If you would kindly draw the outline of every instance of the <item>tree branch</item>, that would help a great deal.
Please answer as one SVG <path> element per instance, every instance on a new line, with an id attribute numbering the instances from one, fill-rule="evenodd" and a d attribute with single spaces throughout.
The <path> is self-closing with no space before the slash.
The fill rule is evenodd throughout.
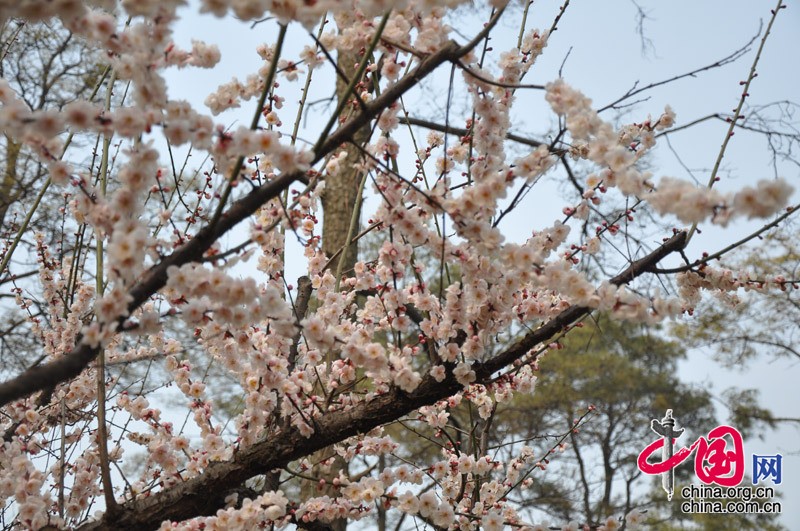
<path id="1" fill-rule="evenodd" d="M 284 428 L 271 433 L 269 438 L 237 453 L 232 461 L 211 464 L 204 473 L 185 482 L 150 496 L 120 505 L 120 512 L 114 515 L 106 515 L 99 521 L 88 523 L 78 529 L 85 530 L 135 530 L 157 528 L 163 520 L 183 520 L 202 515 L 212 514 L 218 509 L 208 498 L 208 492 L 226 492 L 253 476 L 286 466 L 291 462 L 326 447 L 393 421 L 423 406 L 431 405 L 458 392 L 462 387 L 455 378 L 451 366 L 447 376 L 441 383 L 428 374 L 413 393 L 405 393 L 397 388 L 345 410 L 330 412 L 316 419 L 314 436 L 306 438 L 295 429 Z M 492 373 L 512 363 L 524 355 L 532 346 L 544 342 L 591 311 L 589 307 L 571 307 L 530 333 L 506 351 L 484 363 L 473 365 L 479 382 L 488 379 Z M 627 283 L 648 271 L 659 261 L 674 251 L 682 249 L 686 239 L 686 232 L 679 232 L 648 255 L 630 264 L 628 268 L 610 281 L 618 286 Z"/>
<path id="2" fill-rule="evenodd" d="M 179 266 L 187 263 L 200 261 L 204 252 L 220 237 L 295 182 L 305 179 L 304 172 L 296 171 L 283 175 L 261 186 L 232 204 L 228 211 L 222 215 L 217 223 L 206 226 L 192 239 L 150 268 L 129 292 L 133 300 L 128 306 L 129 315 L 166 284 L 168 268 L 173 265 Z M 366 110 L 358 114 L 341 126 L 323 142 L 315 153 L 311 164 L 317 163 L 343 143 L 349 140 L 352 135 L 405 93 L 419 84 L 420 80 L 427 76 L 443 63 L 456 60 L 470 51 L 470 45 L 460 46 L 454 41 L 450 41 L 437 52 L 423 59 L 415 69 L 381 94 L 366 106 Z M 12 379 L 0 384 L 0 406 L 4 405 L 75 377 L 96 357 L 98 349 L 81 343 L 80 336 L 77 341 L 78 346 L 62 357 L 47 364 L 30 369 Z M 125 318 L 120 318 L 117 323 L 121 326 Z M 481 34 L 493 25 L 489 24 Z"/>

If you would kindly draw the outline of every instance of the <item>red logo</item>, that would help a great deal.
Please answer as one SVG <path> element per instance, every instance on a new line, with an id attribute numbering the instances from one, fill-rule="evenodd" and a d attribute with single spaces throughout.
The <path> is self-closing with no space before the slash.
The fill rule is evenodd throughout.
<path id="1" fill-rule="evenodd" d="M 726 487 L 738 486 L 742 481 L 744 474 L 744 458 L 743 439 L 741 433 L 735 428 L 725 425 L 721 425 L 709 431 L 707 437 L 700 436 L 690 447 L 683 447 L 661 462 L 652 463 L 647 461 L 653 453 L 664 447 L 666 437 L 657 440 L 647 446 L 638 456 L 637 465 L 643 473 L 654 475 L 667 473 L 686 460 L 692 453 L 696 451 L 694 463 L 696 476 L 705 484 L 715 484 Z M 676 439 L 670 438 L 670 444 L 674 445 Z M 732 449 L 728 449 L 728 442 L 732 443 Z"/>

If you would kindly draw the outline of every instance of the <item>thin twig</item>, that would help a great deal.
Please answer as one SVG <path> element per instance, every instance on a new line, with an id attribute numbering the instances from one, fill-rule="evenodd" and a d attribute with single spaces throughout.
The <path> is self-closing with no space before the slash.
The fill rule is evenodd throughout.
<path id="1" fill-rule="evenodd" d="M 743 82 L 743 89 L 737 106 L 734 110 L 734 114 L 730 119 L 730 124 L 724 138 L 709 178 L 707 188 L 712 188 L 717 179 L 717 175 L 731 138 L 732 138 L 736 124 L 742 115 L 742 110 L 749 93 L 750 85 L 757 75 L 756 69 L 760 60 L 763 50 L 772 28 L 778 13 L 782 7 L 782 0 L 779 0 L 776 6 L 772 11 L 772 15 L 762 38 L 755 56 L 752 63 L 747 79 Z M 690 228 L 687 238 L 687 242 L 691 240 L 697 229 L 697 221 Z"/>

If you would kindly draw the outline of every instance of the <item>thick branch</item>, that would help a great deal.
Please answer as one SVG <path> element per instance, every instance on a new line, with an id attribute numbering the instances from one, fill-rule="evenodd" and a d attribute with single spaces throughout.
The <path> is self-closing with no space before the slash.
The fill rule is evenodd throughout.
<path id="1" fill-rule="evenodd" d="M 194 238 L 163 259 L 156 265 L 150 268 L 129 292 L 132 298 L 128 308 L 129 315 L 166 284 L 168 268 L 173 265 L 177 266 L 199 260 L 203 254 L 218 238 L 244 219 L 248 217 L 262 205 L 279 194 L 303 175 L 299 172 L 294 172 L 280 177 L 260 187 L 241 199 L 235 202 L 214 227 L 210 225 L 200 230 Z M 98 350 L 80 342 L 71 352 L 49 363 L 31 368 L 15 378 L 0 385 L 0 405 L 5 405 L 13 400 L 22 398 L 40 390 L 54 386 L 76 376 L 96 357 Z"/>
<path id="2" fill-rule="evenodd" d="M 549 338 L 554 336 L 572 323 L 590 313 L 591 309 L 587 307 L 573 306 L 564 311 L 557 316 L 525 336 L 509 349 L 474 369 L 479 378 L 486 378 L 494 372 L 511 364 L 543 341 L 542 336 Z M 651 271 L 660 260 L 673 252 L 682 250 L 686 242 L 686 232 L 678 232 L 654 251 L 642 258 L 632 263 L 622 272 L 611 279 L 611 283 L 618 286 L 629 282 L 646 272 Z"/>
<path id="3" fill-rule="evenodd" d="M 263 185 L 237 201 L 222 215 L 217 223 L 205 227 L 191 240 L 149 269 L 130 291 L 133 300 L 128 307 L 129 315 L 166 284 L 168 268 L 200 260 L 204 252 L 220 237 L 241 221 L 253 214 L 258 208 L 279 194 L 293 183 L 304 178 L 303 172 L 291 172 Z M 312 163 L 320 161 L 343 143 L 349 141 L 357 131 L 437 68 L 440 64 L 458 59 L 470 50 L 469 46 L 460 47 L 455 41 L 450 41 L 439 51 L 427 57 L 411 72 L 367 105 L 365 110 L 341 126 L 322 143 L 314 156 Z M 10 380 L 0 384 L 0 407 L 14 400 L 22 398 L 75 377 L 96 357 L 98 350 L 79 342 L 77 347 L 57 360 L 31 369 Z M 124 319 L 119 319 L 120 326 Z"/>
<path id="4" fill-rule="evenodd" d="M 152 496 L 120 505 L 121 511 L 113 516 L 108 514 L 100 521 L 84 525 L 80 529 L 150 529 L 158 527 L 163 520 L 183 520 L 206 514 L 213 514 L 217 508 L 208 498 L 208 492 L 226 492 L 253 476 L 286 466 L 290 462 L 353 436 L 364 433 L 402 417 L 423 406 L 432 404 L 456 393 L 462 388 L 450 371 L 446 379 L 438 383 L 428 374 L 413 393 L 407 394 L 396 388 L 348 410 L 329 412 L 316 421 L 314 436 L 307 438 L 294 429 L 287 428 L 271 433 L 269 439 L 237 453 L 232 461 L 212 465 L 201 475 Z M 506 351 L 485 363 L 473 366 L 480 381 L 485 381 L 495 371 L 507 366 L 524 355 L 531 347 L 546 341 L 591 311 L 588 307 L 572 307 L 533 331 Z M 682 249 L 686 238 L 686 232 L 680 232 L 645 257 L 633 263 L 624 271 L 612 279 L 612 283 L 619 285 L 629 282 L 648 271 L 659 261 L 670 253 Z"/>

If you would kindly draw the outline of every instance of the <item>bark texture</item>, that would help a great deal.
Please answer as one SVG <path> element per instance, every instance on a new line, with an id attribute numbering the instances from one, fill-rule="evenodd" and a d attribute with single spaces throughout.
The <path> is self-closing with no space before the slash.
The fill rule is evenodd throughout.
<path id="1" fill-rule="evenodd" d="M 366 125 L 355 131 L 350 142 L 342 145 L 342 149 L 346 152 L 345 162 L 341 165 L 341 170 L 327 177 L 325 181 L 325 189 L 322 195 L 323 217 L 323 251 L 329 257 L 340 254 L 331 264 L 332 270 L 336 271 L 340 261 L 343 261 L 343 270 L 346 277 L 351 271 L 358 257 L 358 242 L 347 245 L 347 236 L 353 214 L 358 218 L 360 214 L 357 204 L 359 203 L 358 191 L 362 173 L 359 168 L 364 156 L 358 146 L 362 146 L 368 141 L 370 134 L 370 126 Z M 340 53 L 337 60 L 340 71 L 347 76 L 348 80 L 338 77 L 336 87 L 337 100 L 340 104 L 345 99 L 355 101 L 353 97 L 345 94 L 348 82 L 356 72 L 356 66 L 362 59 L 357 50 L 344 53 Z M 352 113 L 359 111 L 351 105 L 346 105 L 340 120 L 344 121 Z"/>
<path id="2" fill-rule="evenodd" d="M 219 496 L 210 496 L 209 493 L 229 493 L 251 477 L 284 467 L 290 462 L 307 456 L 350 437 L 368 432 L 374 428 L 391 422 L 425 405 L 431 405 L 458 392 L 462 387 L 456 380 L 449 365 L 446 379 L 439 383 L 428 374 L 413 393 L 406 393 L 396 388 L 346 410 L 328 412 L 317 420 L 314 434 L 307 438 L 294 429 L 288 428 L 275 431 L 267 439 L 237 453 L 231 461 L 217 463 L 211 466 L 199 476 L 148 497 L 122 504 L 116 514 L 105 514 L 101 520 L 83 525 L 78 529 L 141 530 L 158 528 L 163 520 L 179 521 L 197 516 L 212 514 L 223 505 Z M 589 307 L 572 306 L 529 333 L 499 355 L 473 366 L 478 382 L 486 382 L 498 371 L 513 364 L 538 345 L 547 341 L 591 312 Z M 686 232 L 679 232 L 648 255 L 633 263 L 624 271 L 610 281 L 616 285 L 626 284 L 641 275 L 654 269 L 658 262 L 670 253 L 682 250 L 686 242 Z"/>
<path id="3" fill-rule="evenodd" d="M 324 192 L 321 197 L 323 209 L 323 251 L 329 258 L 339 253 L 331 263 L 332 271 L 338 271 L 340 262 L 343 277 L 350 276 L 358 257 L 358 241 L 348 244 L 348 234 L 353 216 L 358 220 L 360 216 L 359 184 L 363 174 L 359 169 L 364 157 L 358 146 L 363 146 L 369 139 L 370 127 L 366 125 L 354 132 L 350 142 L 343 144 L 342 148 L 346 153 L 345 161 L 340 170 L 326 178 Z M 337 477 L 341 471 L 346 470 L 347 464 L 334 450 L 333 446 L 317 451 L 310 460 L 317 465 L 311 470 L 311 475 L 325 481 L 317 485 L 305 482 L 302 491 L 303 499 L 319 496 L 339 497 L 339 490 L 333 486 L 333 479 Z M 355 98 L 347 92 L 349 83 L 357 72 L 357 64 L 365 60 L 358 49 L 346 52 L 340 52 L 337 59 L 338 70 L 345 75 L 346 79 L 341 76 L 337 77 L 336 90 L 337 102 L 343 109 L 340 121 L 346 121 L 348 116 L 359 111 L 357 107 L 348 103 L 356 104 Z M 347 519 L 338 519 L 330 523 L 331 531 L 344 531 L 347 526 Z"/>

